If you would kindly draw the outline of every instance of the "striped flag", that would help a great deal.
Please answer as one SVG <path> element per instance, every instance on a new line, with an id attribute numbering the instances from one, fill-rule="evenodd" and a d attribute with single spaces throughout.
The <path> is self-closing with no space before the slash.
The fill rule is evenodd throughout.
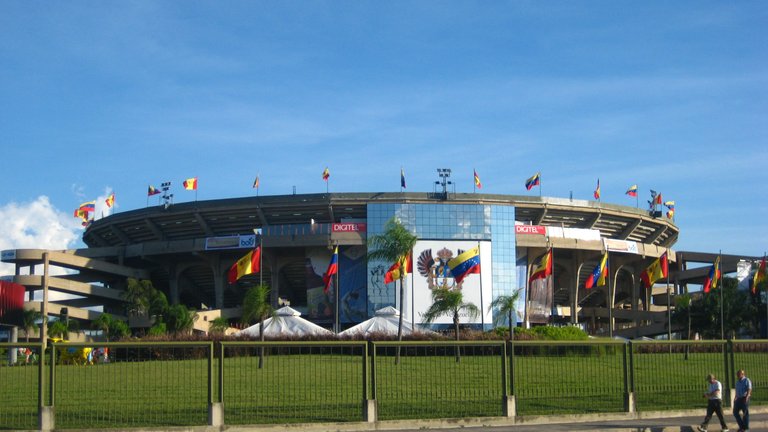
<path id="1" fill-rule="evenodd" d="M 476 170 L 473 170 L 474 174 L 474 180 L 475 186 L 479 189 L 480 189 L 482 188 L 482 184 Z"/>
<path id="2" fill-rule="evenodd" d="M 197 190 L 198 186 L 198 180 L 197 176 L 192 178 L 186 179 L 183 183 L 183 187 L 187 190 Z"/>
<path id="3" fill-rule="evenodd" d="M 330 284 L 332 280 L 332 276 L 338 273 L 338 246 L 336 246 L 332 257 L 327 270 L 323 277 L 324 283 L 324 293 L 329 293 Z"/>

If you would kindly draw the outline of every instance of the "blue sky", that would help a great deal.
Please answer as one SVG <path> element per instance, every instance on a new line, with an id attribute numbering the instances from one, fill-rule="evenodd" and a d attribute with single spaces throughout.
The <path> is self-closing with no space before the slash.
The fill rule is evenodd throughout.
<path id="1" fill-rule="evenodd" d="M 544 196 L 590 199 L 599 176 L 604 202 L 634 206 L 635 200 L 623 194 L 631 184 L 639 184 L 641 207 L 653 188 L 676 203 L 676 221 L 682 233 L 675 249 L 761 255 L 768 247 L 766 173 L 768 162 L 768 3 L 760 1 L 720 2 L 421 1 L 417 2 L 332 1 L 201 1 L 47 2 L 7 0 L 0 3 L 0 131 L 3 165 L 0 195 L 0 247 L 80 247 L 82 230 L 71 213 L 79 204 L 115 192 L 118 212 L 147 206 L 146 186 L 173 181 L 176 203 L 195 200 L 195 193 L 180 189 L 184 178 L 199 177 L 199 200 L 253 195 L 252 182 L 258 172 L 263 195 L 325 192 L 322 168 L 331 170 L 330 191 L 398 191 L 400 166 L 405 169 L 409 191 L 432 191 L 437 168 L 452 168 L 457 192 L 472 192 L 472 169 L 477 169 L 487 193 L 526 195 L 524 180 L 540 170 Z"/>

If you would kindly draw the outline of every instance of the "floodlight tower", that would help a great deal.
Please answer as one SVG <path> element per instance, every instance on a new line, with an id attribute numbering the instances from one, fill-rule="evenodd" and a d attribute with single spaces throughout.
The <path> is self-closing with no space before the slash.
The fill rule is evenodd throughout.
<path id="1" fill-rule="evenodd" d="M 440 181 L 436 181 L 435 184 L 442 186 L 442 199 L 446 200 L 448 198 L 448 194 L 447 185 L 453 185 L 453 182 L 449 181 L 451 174 L 451 169 L 442 168 L 438 168 L 437 171 L 438 175 L 441 179 Z"/>
<path id="2" fill-rule="evenodd" d="M 161 185 L 161 189 L 163 193 L 162 197 L 163 201 L 164 209 L 168 209 L 172 203 L 173 195 L 168 193 L 170 189 L 171 183 L 172 182 L 163 182 Z"/>

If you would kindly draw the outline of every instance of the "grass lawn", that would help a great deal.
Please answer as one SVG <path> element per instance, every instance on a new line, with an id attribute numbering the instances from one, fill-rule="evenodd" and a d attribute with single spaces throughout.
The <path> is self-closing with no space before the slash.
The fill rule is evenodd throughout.
<path id="1" fill-rule="evenodd" d="M 90 428 L 206 425 L 208 413 L 208 360 L 159 360 L 128 362 L 119 359 L 110 363 L 91 366 L 57 365 L 55 379 L 56 428 Z M 253 351 L 225 358 L 223 400 L 226 424 L 256 424 L 314 422 L 363 421 L 363 360 L 360 353 L 274 352 L 266 356 L 264 368 L 260 369 Z M 482 352 L 462 356 L 460 363 L 449 353 L 430 356 L 405 352 L 397 366 L 391 351 L 386 351 L 375 356 L 375 387 L 380 419 L 484 417 L 502 415 L 502 361 L 500 356 Z M 595 412 L 621 412 L 624 408 L 624 366 L 622 354 L 608 351 L 574 350 L 563 352 L 541 350 L 517 353 L 514 357 L 514 391 L 519 416 Z M 634 380 L 638 411 L 702 407 L 706 373 L 723 374 L 723 353 L 692 353 L 685 360 L 684 353 L 634 354 Z M 37 388 L 38 370 L 36 366 L 0 367 L 0 429 L 35 429 L 37 425 Z M 736 353 L 736 367 L 745 367 L 755 386 L 754 404 L 767 403 L 768 372 L 765 353 Z M 214 401 L 217 397 L 218 360 L 214 365 Z"/>

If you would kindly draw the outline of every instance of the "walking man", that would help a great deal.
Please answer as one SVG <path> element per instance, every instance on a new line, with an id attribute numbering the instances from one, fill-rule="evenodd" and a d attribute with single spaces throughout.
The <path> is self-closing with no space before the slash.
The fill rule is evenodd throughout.
<path id="1" fill-rule="evenodd" d="M 708 399 L 706 415 L 702 424 L 697 428 L 701 432 L 706 432 L 708 424 L 711 419 L 713 413 L 717 414 L 723 432 L 728 432 L 729 430 L 725 422 L 722 409 L 722 385 L 716 378 L 714 374 L 710 374 L 706 377 L 709 384 L 708 393 L 704 393 L 704 397 Z"/>
<path id="2" fill-rule="evenodd" d="M 736 393 L 733 405 L 733 414 L 739 426 L 739 432 L 749 432 L 749 403 L 752 391 L 752 384 L 749 378 L 746 377 L 744 370 L 737 370 L 737 381 L 735 387 Z M 743 411 L 743 415 L 739 414 Z"/>

